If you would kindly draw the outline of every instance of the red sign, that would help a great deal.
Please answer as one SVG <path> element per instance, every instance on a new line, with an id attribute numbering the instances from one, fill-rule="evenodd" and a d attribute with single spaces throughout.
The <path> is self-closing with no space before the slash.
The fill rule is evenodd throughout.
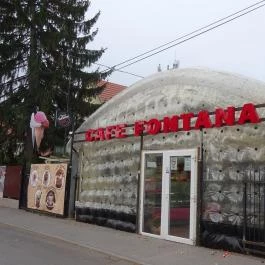
<path id="1" fill-rule="evenodd" d="M 202 110 L 196 115 L 193 113 L 183 113 L 179 115 L 175 115 L 170 117 L 164 117 L 163 120 L 160 120 L 153 118 L 149 120 L 142 120 L 134 122 L 134 136 L 139 136 L 145 134 L 150 135 L 154 135 L 161 133 L 177 132 L 181 130 L 187 131 L 194 130 L 199 130 L 203 128 L 211 128 L 215 127 L 228 126 L 241 125 L 247 123 L 259 123 L 260 119 L 255 107 L 255 105 L 251 103 L 243 104 L 242 110 L 240 112 L 238 119 L 236 119 L 235 112 L 236 112 L 235 107 L 219 108 L 215 110 L 214 121 L 210 118 L 210 113 L 206 110 Z M 101 141 L 108 140 L 116 138 L 123 138 L 127 137 L 126 131 L 127 125 L 125 124 L 119 124 L 117 125 L 109 126 L 104 128 L 90 129 L 86 132 L 85 137 L 86 141 L 92 142 L 95 141 Z M 192 127 L 191 122 L 194 117 L 195 123 L 194 127 Z"/>

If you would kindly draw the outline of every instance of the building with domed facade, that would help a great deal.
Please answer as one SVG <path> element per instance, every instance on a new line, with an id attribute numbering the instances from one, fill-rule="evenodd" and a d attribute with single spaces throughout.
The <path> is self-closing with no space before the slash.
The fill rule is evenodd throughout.
<path id="1" fill-rule="evenodd" d="M 265 83 L 238 75 L 205 69 L 174 69 L 157 73 L 125 89 L 103 105 L 81 125 L 75 133 L 74 146 L 78 153 L 78 177 L 75 208 L 77 220 L 142 234 L 153 237 L 189 244 L 223 248 L 239 251 L 250 250 L 264 253 L 265 240 L 264 235 L 265 187 Z"/>

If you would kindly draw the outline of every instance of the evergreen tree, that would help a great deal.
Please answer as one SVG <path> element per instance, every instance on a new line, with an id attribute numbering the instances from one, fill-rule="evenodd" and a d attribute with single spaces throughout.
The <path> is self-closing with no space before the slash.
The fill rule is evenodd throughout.
<path id="1" fill-rule="evenodd" d="M 35 106 L 46 113 L 52 125 L 56 108 L 66 111 L 70 111 L 77 119 L 77 124 L 81 123 L 84 117 L 92 113 L 96 107 L 90 103 L 90 98 L 101 91 L 97 85 L 98 81 L 105 78 L 109 73 L 102 74 L 98 71 L 88 72 L 84 70 L 99 59 L 104 52 L 103 48 L 96 50 L 87 49 L 89 44 L 93 40 L 98 30 L 92 31 L 100 13 L 88 20 L 85 16 L 90 6 L 90 1 L 80 0 L 0 0 L 0 26 L 1 30 L 0 49 L 0 76 L 1 80 L 0 91 L 0 140 L 1 150 L 6 147 L 5 151 L 0 152 L 0 162 L 7 162 L 12 161 L 19 142 L 23 141 L 25 130 L 29 125 L 30 116 Z M 48 131 L 53 142 L 56 141 L 56 135 L 61 137 L 60 132 L 52 127 Z M 44 142 L 43 146 L 48 144 Z"/>

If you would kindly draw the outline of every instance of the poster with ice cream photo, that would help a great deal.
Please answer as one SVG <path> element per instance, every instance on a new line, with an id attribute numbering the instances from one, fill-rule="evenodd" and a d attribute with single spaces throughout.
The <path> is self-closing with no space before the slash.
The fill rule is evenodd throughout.
<path id="1" fill-rule="evenodd" d="M 64 206 L 65 188 L 67 169 L 67 164 L 32 164 L 31 167 L 30 177 L 28 187 L 28 198 L 27 207 L 32 209 L 36 209 L 41 211 L 45 211 L 57 214 L 63 215 L 64 211 Z"/>

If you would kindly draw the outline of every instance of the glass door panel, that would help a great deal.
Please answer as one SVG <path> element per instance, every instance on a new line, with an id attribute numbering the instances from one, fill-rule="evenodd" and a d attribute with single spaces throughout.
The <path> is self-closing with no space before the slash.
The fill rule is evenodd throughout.
<path id="1" fill-rule="evenodd" d="M 197 203 L 197 193 L 196 189 L 197 185 L 197 180 L 196 149 L 190 150 L 169 150 L 157 152 L 155 151 L 144 151 L 142 159 L 141 192 L 141 208 L 140 231 L 155 237 L 163 238 L 183 243 L 191 244 L 195 244 L 196 237 Z"/>
<path id="2" fill-rule="evenodd" d="M 157 235 L 160 235 L 161 231 L 161 216 L 162 184 L 162 173 L 163 153 L 153 153 L 155 154 L 149 153 L 151 154 L 145 154 L 145 158 L 144 173 L 143 196 L 143 213 L 142 228 L 142 232 L 149 233 Z"/>
<path id="3" fill-rule="evenodd" d="M 169 201 L 168 205 L 169 209 L 168 224 L 168 235 L 173 236 L 184 238 L 189 238 L 190 228 L 190 192 L 191 170 L 191 156 L 170 156 L 169 159 L 170 164 L 169 185 Z"/>

